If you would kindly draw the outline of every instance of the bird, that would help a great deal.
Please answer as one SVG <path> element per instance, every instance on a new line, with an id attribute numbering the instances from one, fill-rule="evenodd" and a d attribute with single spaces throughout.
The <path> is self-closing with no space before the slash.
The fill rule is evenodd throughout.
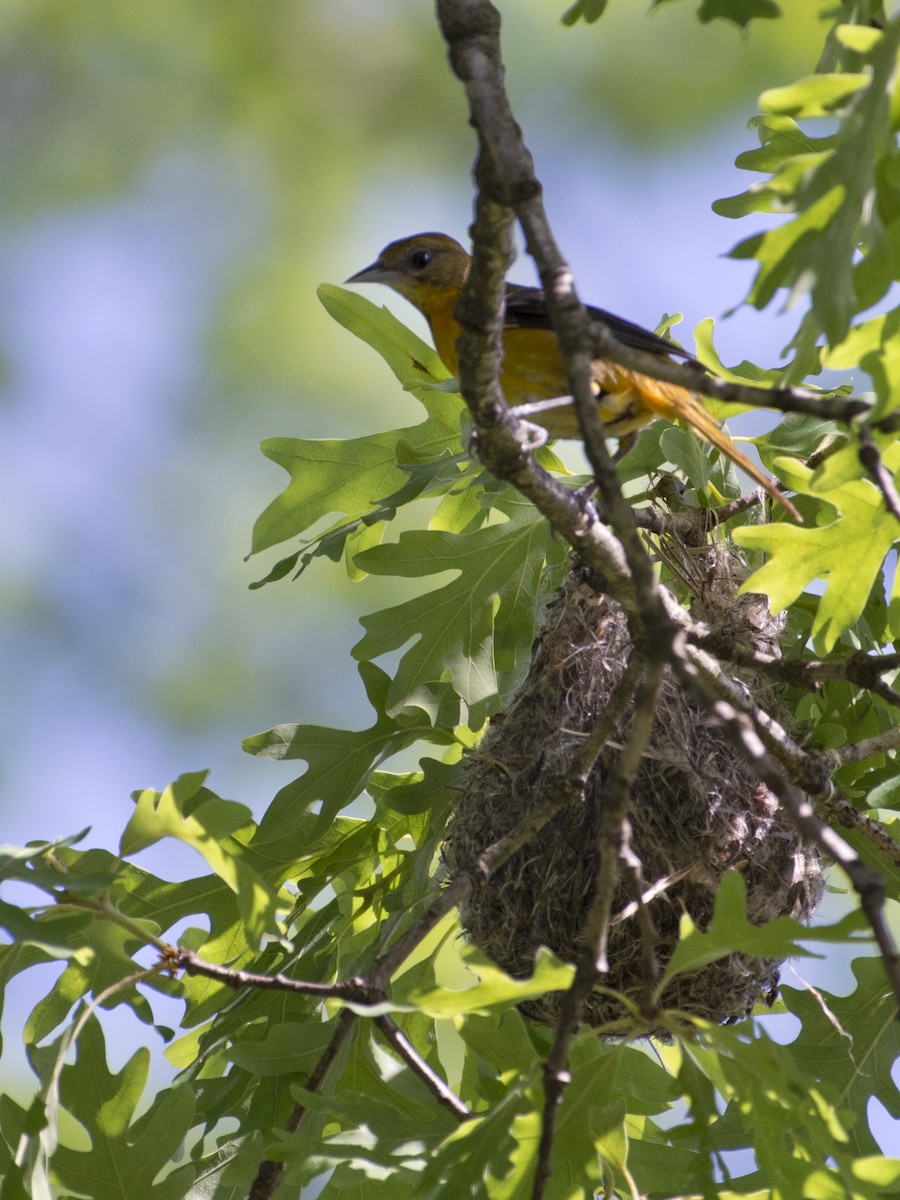
<path id="1" fill-rule="evenodd" d="M 556 338 L 543 289 L 506 282 L 503 351 L 499 382 L 508 405 L 541 426 L 551 438 L 579 438 L 580 433 L 574 408 L 569 399 L 566 366 Z M 605 434 L 619 439 L 620 456 L 629 450 L 638 430 L 658 417 L 684 423 L 748 474 L 795 519 L 802 522 L 800 514 L 769 477 L 740 450 L 707 411 L 696 394 L 684 387 L 665 382 L 599 357 L 592 362 L 592 381 Z M 454 312 L 470 270 L 471 257 L 460 243 L 446 234 L 428 231 L 388 243 L 374 262 L 345 281 L 349 284 L 376 283 L 387 285 L 414 305 L 426 318 L 440 359 L 453 377 L 458 377 L 458 339 L 462 331 Z M 590 319 L 606 327 L 621 343 L 671 360 L 676 357 L 705 370 L 693 356 L 665 338 L 597 307 L 585 306 Z"/>

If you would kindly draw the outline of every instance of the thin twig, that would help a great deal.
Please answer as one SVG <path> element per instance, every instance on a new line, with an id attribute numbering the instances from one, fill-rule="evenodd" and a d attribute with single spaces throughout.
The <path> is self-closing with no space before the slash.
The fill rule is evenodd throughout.
<path id="1" fill-rule="evenodd" d="M 284 991 L 327 999 L 339 999 L 363 1005 L 374 1005 L 384 1000 L 384 993 L 363 979 L 355 978 L 329 983 L 293 979 L 280 973 L 271 975 L 230 968 L 201 959 L 192 951 L 184 947 L 169 947 L 164 957 L 165 963 L 175 969 L 183 969 L 187 974 L 208 977 L 236 990 L 245 988 Z"/>
<path id="2" fill-rule="evenodd" d="M 863 835 L 895 864 L 900 864 L 900 846 L 882 824 L 856 810 L 834 782 L 833 774 L 843 763 L 857 761 L 900 745 L 900 730 L 895 728 L 875 737 L 848 746 L 839 751 L 804 751 L 768 713 L 755 703 L 743 687 L 724 673 L 715 659 L 689 644 L 685 649 L 686 656 L 706 686 L 715 694 L 730 704 L 753 724 L 755 732 L 787 773 L 790 782 L 814 797 L 818 811 L 833 817 L 844 828 L 852 828 Z"/>
<path id="3" fill-rule="evenodd" d="M 596 973 L 604 974 L 608 972 L 607 945 L 613 897 L 618 879 L 623 837 L 623 826 L 632 787 L 656 719 L 656 700 L 665 667 L 663 660 L 647 664 L 645 676 L 635 698 L 633 721 L 628 737 L 615 765 L 605 780 L 601 818 L 598 879 L 593 903 L 585 924 L 585 935 L 588 947 L 592 948 Z"/>
<path id="4" fill-rule="evenodd" d="M 858 455 L 860 463 L 882 495 L 888 511 L 900 522 L 900 497 L 891 475 L 884 465 L 879 449 L 872 437 L 868 426 L 864 423 L 859 430 L 859 442 Z"/>
<path id="5" fill-rule="evenodd" d="M 655 899 L 693 872 L 699 864 L 699 859 L 688 866 L 659 879 L 638 894 L 615 915 L 610 919 L 610 927 L 613 927 L 636 915 L 640 906 L 646 907 Z"/>
<path id="6" fill-rule="evenodd" d="M 373 1019 L 376 1026 L 412 1070 L 432 1093 L 440 1104 L 447 1109 L 460 1121 L 471 1119 L 472 1113 L 413 1047 L 406 1036 L 393 1020 L 388 1015 L 381 1015 Z"/>
<path id="7" fill-rule="evenodd" d="M 336 1020 L 333 1034 L 305 1084 L 306 1091 L 314 1093 L 318 1091 L 346 1038 L 354 1027 L 357 1017 L 351 1009 L 344 1009 Z M 261 1163 L 248 1195 L 248 1200 L 269 1200 L 280 1182 L 287 1165 L 284 1161 L 265 1160 Z M 296 1102 L 285 1125 L 285 1131 L 289 1134 L 296 1132 L 306 1111 L 305 1105 Z"/>
<path id="8" fill-rule="evenodd" d="M 746 666 L 798 687 L 813 687 L 818 683 L 838 680 L 851 682 L 861 688 L 875 690 L 881 682 L 882 675 L 900 668 L 900 652 L 875 655 L 860 650 L 845 658 L 827 661 L 799 658 L 785 659 L 757 651 L 750 646 L 709 631 L 706 627 L 696 625 L 687 632 L 690 641 L 712 652 L 716 657 L 740 666 Z M 892 694 L 899 699 L 898 693 Z"/>
<path id="9" fill-rule="evenodd" d="M 792 780 L 806 790 L 816 794 L 831 795 L 834 786 L 831 777 L 835 764 L 822 756 L 813 756 L 802 749 L 784 728 L 771 714 L 755 702 L 747 688 L 724 672 L 716 658 L 695 646 L 685 642 L 683 654 L 686 659 L 712 693 L 725 700 L 752 721 L 756 732 L 767 748 L 785 768 Z"/>
<path id="10" fill-rule="evenodd" d="M 764 506 L 768 500 L 765 491 L 762 487 L 757 487 L 720 506 L 713 508 L 695 510 L 699 515 L 705 528 L 709 530 L 754 507 Z"/>
<path id="11" fill-rule="evenodd" d="M 869 685 L 869 689 L 877 696 L 888 704 L 894 707 L 900 707 L 900 693 L 896 689 L 891 687 L 882 680 L 877 680 L 873 684 Z"/>
<path id="12" fill-rule="evenodd" d="M 612 735 L 621 717 L 631 702 L 635 692 L 640 686 L 647 667 L 641 655 L 633 651 L 629 656 L 623 672 L 592 727 L 583 740 L 566 773 L 566 777 L 578 782 L 582 787 L 586 784 L 600 754 Z"/>
<path id="13" fill-rule="evenodd" d="M 847 798 L 838 794 L 825 800 L 817 802 L 817 810 L 821 816 L 842 827 L 860 833 L 895 865 L 900 867 L 900 844 L 882 823 L 857 810 Z"/>
<path id="14" fill-rule="evenodd" d="M 633 849 L 631 821 L 625 820 L 623 824 L 623 840 L 621 850 L 621 860 L 633 897 L 628 907 L 636 912 L 642 945 L 641 972 L 642 985 L 639 1006 L 641 1015 L 649 1024 L 658 1013 L 656 993 L 661 973 L 659 961 L 656 956 L 656 946 L 660 940 L 644 897 L 653 889 L 643 889 L 643 864 Z M 612 926 L 622 914 L 618 914 L 608 922 Z M 683 877 L 688 871 L 678 872 Z"/>

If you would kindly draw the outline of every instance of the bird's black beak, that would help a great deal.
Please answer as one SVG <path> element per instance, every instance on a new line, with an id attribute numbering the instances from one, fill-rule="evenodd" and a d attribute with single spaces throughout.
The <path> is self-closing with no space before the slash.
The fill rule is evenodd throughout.
<path id="1" fill-rule="evenodd" d="M 396 272 L 383 266 L 379 260 L 348 278 L 345 283 L 349 284 L 369 282 L 389 284 L 396 277 Z"/>

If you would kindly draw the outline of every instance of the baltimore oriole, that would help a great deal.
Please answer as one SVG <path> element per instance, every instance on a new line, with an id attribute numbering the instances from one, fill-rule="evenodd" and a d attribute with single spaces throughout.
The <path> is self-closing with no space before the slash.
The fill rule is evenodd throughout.
<path id="1" fill-rule="evenodd" d="M 536 402 L 567 396 L 568 388 L 565 368 L 542 289 L 507 283 L 500 384 L 509 405 L 520 408 L 554 438 L 580 437 L 574 407 L 570 404 L 534 412 L 527 407 Z M 347 279 L 347 283 L 384 283 L 415 305 L 427 319 L 439 356 L 452 375 L 458 375 L 457 341 L 462 331 L 453 313 L 470 268 L 470 256 L 457 241 L 441 233 L 424 233 L 393 242 L 383 249 L 375 263 Z M 626 446 L 636 431 L 657 417 L 684 422 L 746 472 L 798 521 L 803 519 L 777 487 L 729 438 L 705 409 L 696 395 L 688 390 L 601 359 L 595 359 L 592 372 L 600 416 L 606 432 Z M 597 308 L 587 307 L 591 319 L 607 326 L 622 343 L 666 357 L 677 356 L 698 367 L 694 357 L 658 335 Z"/>

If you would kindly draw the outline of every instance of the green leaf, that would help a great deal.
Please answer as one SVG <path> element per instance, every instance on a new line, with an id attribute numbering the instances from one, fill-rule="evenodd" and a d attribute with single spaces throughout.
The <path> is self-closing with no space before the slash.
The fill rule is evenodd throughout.
<path id="1" fill-rule="evenodd" d="M 515 1009 L 495 1009 L 485 1013 L 467 1013 L 456 1022 L 461 1038 L 478 1059 L 494 1068 L 498 1076 L 504 1072 L 514 1068 L 524 1075 L 539 1064 L 539 1058 L 524 1019 Z"/>
<path id="2" fill-rule="evenodd" d="M 595 1037 L 582 1035 L 571 1046 L 568 1065 L 571 1081 L 566 1088 L 558 1115 L 553 1157 L 554 1174 L 551 1194 L 555 1196 L 591 1195 L 594 1188 L 599 1188 L 608 1172 L 616 1182 L 628 1180 L 625 1122 L 628 1104 L 616 1087 L 621 1060 L 618 1048 L 599 1045 Z"/>
<path id="3" fill-rule="evenodd" d="M 825 653 L 832 650 L 841 634 L 860 617 L 887 554 L 898 539 L 897 521 L 887 511 L 881 494 L 868 479 L 858 478 L 862 468 L 848 467 L 849 450 L 834 456 L 816 474 L 792 459 L 778 459 L 779 472 L 789 487 L 820 498 L 839 510 L 839 518 L 816 527 L 780 523 L 752 527 L 744 526 L 734 532 L 735 541 L 740 545 L 767 554 L 767 562 L 742 585 L 741 592 L 761 592 L 769 596 L 773 613 L 790 606 L 810 583 L 819 578 L 826 586 L 817 608 L 811 634 Z M 900 472 L 900 443 L 886 444 L 882 452 L 884 465 L 893 473 Z"/>
<path id="4" fill-rule="evenodd" d="M 510 520 L 458 535 L 439 530 L 403 532 L 398 543 L 370 550 L 361 556 L 361 566 L 370 573 L 411 578 L 456 571 L 456 577 L 441 587 L 362 619 L 367 634 L 352 650 L 358 659 L 372 659 L 415 641 L 404 654 L 388 693 L 386 707 L 390 714 L 420 708 L 437 722 L 444 697 L 441 685 L 448 675 L 454 691 L 470 708 L 493 700 L 499 692 L 498 670 L 515 673 L 530 647 L 546 561 L 559 558 L 558 547 L 552 543 L 549 525 L 528 505 L 515 503 Z"/>
<path id="5" fill-rule="evenodd" d="M 839 433 L 837 423 L 810 416 L 792 413 L 786 415 L 776 428 L 770 431 L 763 437 L 753 439 L 754 443 L 771 455 L 784 454 L 799 458 L 808 457 L 828 439 L 833 442 L 839 437 L 846 440 L 846 434 Z"/>
<path id="6" fill-rule="evenodd" d="M 840 24 L 834 28 L 834 36 L 840 44 L 858 54 L 869 55 L 883 35 L 880 29 L 868 26 L 853 24 Z"/>
<path id="7" fill-rule="evenodd" d="M 711 318 L 705 318 L 696 327 L 694 333 L 696 352 L 697 357 L 718 376 L 727 381 L 762 385 L 778 383 L 781 373 L 778 369 L 767 370 L 745 361 L 733 369 L 726 367 L 722 361 L 714 344 L 715 321 Z M 734 404 L 703 397 L 703 404 L 714 417 L 723 420 L 749 410 L 755 406 Z"/>
<path id="8" fill-rule="evenodd" d="M 90 1132 L 91 1149 L 80 1152 L 61 1145 L 56 1151 L 52 1164 L 64 1187 L 97 1200 L 133 1200 L 138 1196 L 153 1200 L 177 1200 L 186 1195 L 194 1175 L 193 1167 L 185 1166 L 156 1181 L 157 1174 L 170 1165 L 192 1122 L 193 1102 L 189 1087 L 166 1089 L 158 1095 L 151 1110 L 135 1125 L 134 1115 L 143 1093 L 149 1069 L 149 1052 L 141 1047 L 117 1074 L 109 1072 L 106 1064 L 105 1045 L 99 1022 L 90 1017 L 79 1037 L 76 1063 L 63 1068 L 60 1084 L 60 1097 L 65 1108 Z"/>
<path id="9" fill-rule="evenodd" d="M 730 20 L 743 29 L 754 19 L 773 19 L 781 16 L 781 10 L 775 0 L 703 0 L 698 11 L 698 16 L 701 22 L 706 23 L 718 18 Z"/>
<path id="10" fill-rule="evenodd" d="M 785 225 L 742 243 L 732 252 L 735 257 L 756 257 L 761 264 L 747 300 L 758 307 L 765 306 L 780 286 L 788 289 L 792 298 L 810 290 L 814 306 L 809 318 L 834 346 L 844 339 L 853 314 L 876 300 L 889 284 L 879 261 L 884 260 L 893 185 L 886 182 L 885 166 L 891 149 L 892 98 L 900 36 L 900 23 L 894 18 L 872 46 L 864 71 L 817 75 L 765 94 L 760 104 L 779 119 L 831 117 L 835 110 L 844 109 L 839 131 L 825 157 L 810 161 L 804 145 L 800 158 L 785 156 L 778 169 L 784 209 L 793 208 L 797 215 Z M 873 262 L 857 267 L 854 262 L 860 245 Z"/>
<path id="11" fill-rule="evenodd" d="M 472 986 L 462 989 L 440 987 L 420 989 L 416 985 L 408 989 L 404 985 L 406 977 L 402 976 L 395 985 L 392 998 L 396 1005 L 411 1005 L 431 1017 L 442 1018 L 469 1013 L 485 1013 L 497 1008 L 506 1008 L 550 991 L 561 991 L 570 987 L 574 974 L 574 967 L 559 961 L 549 950 L 541 949 L 536 956 L 534 972 L 528 980 L 513 979 L 472 946 L 466 946 L 462 952 L 462 960 L 479 981 Z"/>
<path id="12" fill-rule="evenodd" d="M 720 504 L 740 494 L 736 468 L 729 459 L 710 448 L 689 430 L 669 425 L 661 432 L 660 445 L 668 459 L 681 471 L 701 505 Z"/>
<path id="13" fill-rule="evenodd" d="M 828 350 L 823 359 L 823 365 L 831 369 L 846 370 L 858 365 L 871 376 L 880 399 L 878 416 L 893 410 L 900 392 L 900 313 L 896 309 L 888 313 L 878 315 L 851 328 L 842 342 Z"/>
<path id="14" fill-rule="evenodd" d="M 878 1147 L 867 1121 L 869 1098 L 876 1095 L 893 1119 L 900 1118 L 900 1093 L 891 1072 L 900 1055 L 900 1026 L 896 1018 L 896 1003 L 885 976 L 883 964 L 878 958 L 857 958 L 850 964 L 858 985 L 849 996 L 834 995 L 821 988 L 815 991 L 782 987 L 782 995 L 786 1006 L 802 1023 L 802 1031 L 790 1048 L 793 1060 L 803 1069 L 820 1081 L 824 1092 L 838 1108 L 857 1114 L 858 1120 L 848 1129 L 852 1149 L 855 1154 L 876 1154 Z"/>
<path id="15" fill-rule="evenodd" d="M 837 73 L 833 74 L 818 74 L 804 78 L 790 85 L 767 90 L 761 95 L 759 103 L 763 114 L 776 114 L 797 119 L 807 119 L 834 115 L 834 111 L 857 93 L 868 86 L 871 78 L 866 73 Z"/>
<path id="16" fill-rule="evenodd" d="M 483 1200 L 486 1195 L 502 1200 L 528 1195 L 521 1190 L 530 1172 L 540 1133 L 540 1121 L 533 1096 L 526 1091 L 530 1080 L 508 1071 L 500 1079 L 506 1086 L 502 1097 L 489 1111 L 461 1124 L 430 1157 L 423 1173 L 420 1194 L 428 1200 Z"/>
<path id="17" fill-rule="evenodd" d="M 69 1014 L 76 1003 L 92 991 L 96 995 L 142 968 L 131 955 L 143 945 L 135 935 L 110 921 L 93 920 L 78 938 L 83 948 L 83 953 L 72 960 L 44 997 L 39 1000 L 27 1021 L 23 1033 L 26 1041 L 36 1043 L 48 1036 Z M 133 987 L 116 993 L 106 1004 L 127 1003 L 144 1022 L 151 1024 L 153 1020 L 152 1010 L 146 998 Z M 148 933 L 156 934 L 158 930 L 148 922 Z"/>
<path id="18" fill-rule="evenodd" d="M 698 19 L 705 24 L 715 19 L 729 20 L 744 30 L 752 19 L 771 19 L 780 16 L 781 10 L 775 0 L 702 0 L 697 12 Z M 653 0 L 652 6 L 656 7 L 664 3 L 671 3 L 671 0 Z"/>
<path id="19" fill-rule="evenodd" d="M 26 1130 L 27 1111 L 19 1105 L 8 1094 L 0 1094 L 0 1199 L 5 1200 L 30 1200 L 29 1192 L 38 1195 L 33 1172 L 31 1180 L 32 1189 L 26 1189 L 23 1183 L 22 1173 L 15 1161 L 16 1151 L 20 1150 Z M 43 1171 L 41 1181 L 46 1195 L 51 1195 L 49 1180 Z"/>
<path id="20" fill-rule="evenodd" d="M 778 1187 L 778 1195 L 785 1197 L 846 1195 L 833 1189 L 842 1172 L 822 1171 L 820 1165 L 832 1158 L 846 1158 L 846 1132 L 844 1123 L 818 1090 L 815 1079 L 799 1070 L 794 1060 L 759 1027 L 748 1025 L 739 1028 L 713 1027 L 705 1029 L 699 1043 L 682 1043 L 682 1048 L 707 1075 L 728 1106 L 722 1119 L 700 1135 L 713 1147 L 733 1148 L 739 1145 L 752 1147 L 760 1170 L 744 1180 L 743 1192 L 762 1181 Z M 819 1191 L 824 1186 L 833 1190 Z"/>
<path id="21" fill-rule="evenodd" d="M 563 24 L 569 26 L 576 24 L 579 20 L 583 20 L 587 23 L 592 23 L 600 19 L 607 7 L 608 0 L 577 0 L 572 6 L 565 11 L 561 19 Z"/>
<path id="22" fill-rule="evenodd" d="M 452 378 L 435 350 L 400 322 L 385 306 L 378 306 L 356 293 L 331 284 L 322 284 L 317 291 L 319 299 L 330 315 L 340 324 L 376 350 L 384 359 L 406 390 L 418 395 L 419 390 L 426 394 L 433 389 L 434 384 Z"/>
<path id="23" fill-rule="evenodd" d="M 71 837 L 42 842 L 37 842 L 25 847 L 6 845 L 0 846 L 0 880 L 26 882 L 54 894 L 61 888 L 67 887 L 70 883 L 59 860 L 60 852 L 82 840 L 89 831 L 88 827 Z M 108 886 L 112 875 L 102 874 L 89 879 L 80 879 L 79 894 L 85 894 L 86 889 L 95 892 Z"/>
<path id="24" fill-rule="evenodd" d="M 19 945 L 33 945 L 50 958 L 72 958 L 82 966 L 91 960 L 91 952 L 81 939 L 86 924 L 90 919 L 88 914 L 70 914 L 52 919 L 34 919 L 21 909 L 0 900 L 0 927 L 5 928 Z"/>
<path id="25" fill-rule="evenodd" d="M 779 288 L 791 288 L 796 280 L 806 283 L 802 278 L 802 268 L 814 257 L 818 258 L 817 249 L 825 243 L 824 233 L 840 210 L 846 205 L 847 193 L 845 184 L 837 184 L 810 204 L 794 219 L 761 235 L 756 235 L 740 243 L 731 250 L 730 256 L 737 259 L 755 258 L 760 266 L 746 301 L 761 309 L 769 303 Z M 825 269 L 824 276 L 831 281 L 840 269 L 840 264 L 834 263 L 831 270 Z"/>
<path id="26" fill-rule="evenodd" d="M 308 1021 L 301 1024 L 270 1024 L 263 1041 L 239 1041 L 225 1050 L 225 1057 L 243 1069 L 262 1077 L 282 1074 L 301 1073 L 307 1074 L 315 1065 L 335 1031 L 331 1023 L 313 1023 Z"/>
<path id="27" fill-rule="evenodd" d="M 318 295 L 332 316 L 379 352 L 403 385 L 426 409 L 427 419 L 419 425 L 348 440 L 267 439 L 262 448 L 265 454 L 289 473 L 292 482 L 260 516 L 253 532 L 252 554 L 306 531 L 324 517 L 339 512 L 350 522 L 368 514 L 382 499 L 404 487 L 408 479 L 397 459 L 412 450 L 419 459 L 434 459 L 449 448 L 454 453 L 460 450 L 460 417 L 462 406 L 458 396 L 434 386 L 449 377 L 435 352 L 388 312 L 359 296 L 331 285 L 322 285 Z"/>
<path id="28" fill-rule="evenodd" d="M 254 869 L 243 861 L 244 847 L 232 837 L 239 830 L 245 829 L 251 820 L 251 814 L 245 806 L 218 798 L 202 787 L 205 773 L 183 775 L 161 794 L 148 789 L 138 794 L 135 810 L 121 838 L 121 855 L 131 855 L 166 837 L 172 837 L 185 843 L 200 853 L 210 867 L 236 895 L 241 917 L 251 942 L 257 944 L 265 933 L 279 933 L 276 918 L 278 899 Z"/>
<path id="29" fill-rule="evenodd" d="M 799 921 L 787 916 L 777 917 L 757 926 L 747 919 L 745 883 L 738 871 L 728 871 L 723 875 L 716 894 L 713 915 L 707 930 L 702 932 L 685 915 L 682 919 L 682 930 L 680 940 L 668 963 L 657 992 L 662 992 L 671 978 L 684 972 L 696 970 L 729 954 L 739 952 L 769 958 L 786 958 L 792 956 L 809 956 L 813 953 L 803 945 L 813 939 L 832 941 L 850 940 L 863 924 L 858 913 L 851 914 L 850 918 L 833 926 L 811 929 Z"/>
<path id="30" fill-rule="evenodd" d="M 436 733 L 426 721 L 399 721 L 386 715 L 384 705 L 390 683 L 389 677 L 374 664 L 364 662 L 358 666 L 369 700 L 376 712 L 376 721 L 370 728 L 357 732 L 310 725 L 286 725 L 245 740 L 244 749 L 261 757 L 303 759 L 309 767 L 303 776 L 280 791 L 264 816 L 250 844 L 251 852 L 274 870 L 313 847 L 340 811 L 363 791 L 372 772 L 389 757 L 422 739 L 452 740 L 452 735 Z M 315 818 L 308 813 L 310 806 L 321 803 L 321 810 Z"/>
<path id="31" fill-rule="evenodd" d="M 379 805 L 408 816 L 428 812 L 436 815 L 438 820 L 442 820 L 451 807 L 453 793 L 460 783 L 460 762 L 440 762 L 431 758 L 424 758 L 420 760 L 421 771 L 402 776 L 383 773 L 376 786 L 370 783 L 369 793 Z"/>
<path id="32" fill-rule="evenodd" d="M 300 1167 L 288 1177 L 290 1182 L 302 1181 L 304 1172 L 321 1172 L 343 1163 L 345 1183 L 341 1195 L 354 1179 L 360 1196 L 369 1196 L 369 1183 L 392 1178 L 400 1166 L 421 1172 L 425 1158 L 458 1124 L 448 1111 L 435 1104 L 424 1084 L 370 1033 L 355 1038 L 336 1086 L 330 1094 L 312 1093 L 294 1083 L 291 1088 L 292 1097 L 311 1113 L 326 1135 L 315 1137 L 316 1124 L 300 1131 L 304 1136 L 280 1136 L 275 1153 Z"/>

